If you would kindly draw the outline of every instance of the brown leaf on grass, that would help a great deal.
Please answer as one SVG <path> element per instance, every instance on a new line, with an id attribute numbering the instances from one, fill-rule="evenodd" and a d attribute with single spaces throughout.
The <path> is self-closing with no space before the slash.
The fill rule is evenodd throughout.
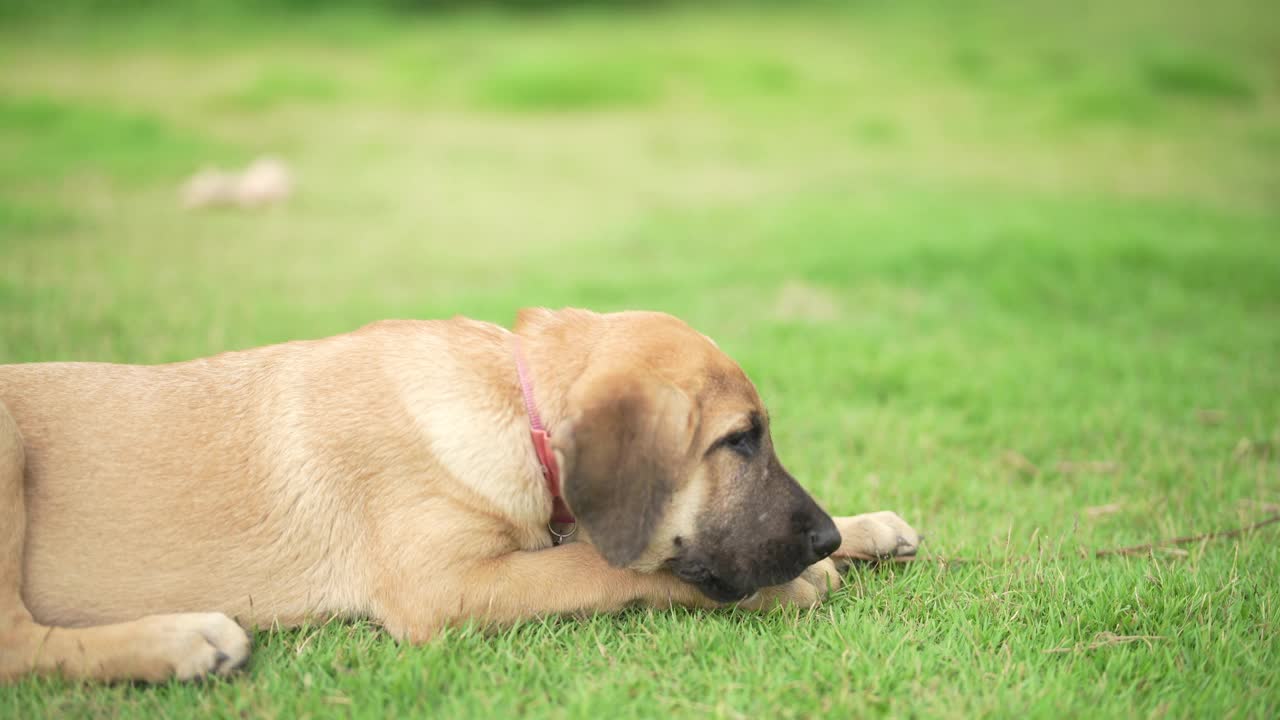
<path id="1" fill-rule="evenodd" d="M 1064 474 L 1076 474 L 1080 473 L 1091 474 L 1111 474 L 1115 472 L 1119 469 L 1119 464 L 1113 461 L 1059 461 L 1056 465 L 1057 472 Z"/>
<path id="2" fill-rule="evenodd" d="M 1273 454 L 1274 447 L 1271 442 L 1264 440 L 1257 440 L 1246 437 L 1242 437 L 1236 445 L 1233 451 L 1233 457 L 1237 462 L 1251 456 L 1262 458 L 1268 458 Z"/>
<path id="3" fill-rule="evenodd" d="M 1107 631 L 1096 634 L 1090 643 L 1078 643 L 1072 646 L 1068 646 L 1046 649 L 1043 653 L 1069 653 L 1090 651 L 1105 647 L 1124 645 L 1139 642 L 1145 642 L 1150 648 L 1154 641 L 1165 640 L 1165 636 L 1139 635 L 1119 635 Z"/>
<path id="4" fill-rule="evenodd" d="M 1215 425 L 1219 424 L 1225 420 L 1226 414 L 1224 411 L 1216 409 L 1198 408 L 1196 411 L 1196 416 L 1201 423 L 1207 425 Z"/>
<path id="5" fill-rule="evenodd" d="M 1096 518 L 1101 517 L 1119 512 L 1123 510 L 1123 505 L 1119 503 L 1110 503 L 1102 505 L 1086 507 L 1084 512 L 1088 518 Z"/>
<path id="6" fill-rule="evenodd" d="M 1274 514 L 1280 512 L 1280 504 L 1252 498 L 1245 498 L 1237 501 L 1239 505 L 1249 505 L 1254 507 L 1261 511 Z"/>
<path id="7" fill-rule="evenodd" d="M 1000 459 L 1003 464 L 1019 473 L 1031 476 L 1037 476 L 1040 472 L 1039 468 L 1027 458 L 1019 452 L 1010 449 L 1003 452 Z"/>

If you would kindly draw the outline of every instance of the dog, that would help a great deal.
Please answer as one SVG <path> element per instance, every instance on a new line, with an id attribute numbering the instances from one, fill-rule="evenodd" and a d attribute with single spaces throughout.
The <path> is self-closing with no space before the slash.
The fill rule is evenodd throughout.
<path id="1" fill-rule="evenodd" d="M 745 373 L 709 339 L 676 318 L 661 313 L 521 310 L 513 331 L 474 320 L 384 321 L 323 340 L 297 341 L 174 364 L 38 363 L 0 366 L 0 678 L 11 680 L 35 672 L 102 681 L 189 679 L 234 671 L 251 655 L 247 627 L 288 626 L 335 616 L 372 618 L 400 641 L 426 643 L 444 627 L 470 622 L 495 628 L 546 615 L 614 612 L 631 605 L 767 608 L 815 604 L 841 582 L 834 559 L 911 554 L 920 537 L 893 512 L 832 519 L 781 465 L 773 449 L 766 409 Z"/>

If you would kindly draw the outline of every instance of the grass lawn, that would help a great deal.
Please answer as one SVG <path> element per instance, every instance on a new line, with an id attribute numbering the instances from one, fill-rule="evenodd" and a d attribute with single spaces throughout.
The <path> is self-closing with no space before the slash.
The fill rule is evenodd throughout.
<path id="1" fill-rule="evenodd" d="M 256 655 L 244 676 L 196 685 L 94 687 L 43 678 L 0 689 L 0 717 L 548 717 L 1076 716 L 1275 717 L 1280 713 L 1280 534 L 1277 529 L 1135 557 L 1091 559 L 1088 550 L 1248 524 L 1280 510 L 1280 21 L 1270 0 L 997 3 L 936 1 L 535 13 L 476 11 L 415 17 L 333 11 L 304 15 L 180 14 L 0 19 L 0 363 L 70 359 L 152 363 L 349 330 L 376 318 L 468 315 L 508 324 L 522 305 L 662 309 L 686 318 L 743 363 L 771 408 L 780 457 L 834 514 L 893 508 L 928 535 L 925 555 L 970 560 L 853 570 L 848 587 L 812 613 L 653 612 L 529 623 L 490 637 L 464 628 L 424 647 L 400 646 L 370 624 L 343 622 L 255 635 Z M 264 151 L 286 157 L 298 174 L 298 194 L 287 206 L 259 212 L 181 210 L 176 187 L 201 165 L 241 163 Z"/>

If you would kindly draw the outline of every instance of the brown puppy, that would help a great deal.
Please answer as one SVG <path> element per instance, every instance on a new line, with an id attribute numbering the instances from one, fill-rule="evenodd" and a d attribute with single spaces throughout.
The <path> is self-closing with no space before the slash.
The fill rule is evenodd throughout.
<path id="1" fill-rule="evenodd" d="M 828 554 L 880 556 L 914 551 L 917 535 L 892 512 L 838 519 L 836 525 L 782 468 L 773 452 L 765 409 L 749 379 L 711 341 L 669 315 L 535 310 L 521 311 L 514 332 L 471 320 L 379 322 L 349 334 L 158 366 L 58 363 L 0 366 L 0 679 L 40 670 L 103 680 L 186 678 L 229 671 L 247 660 L 250 640 L 240 626 L 288 625 L 333 615 L 373 617 L 398 638 L 424 642 L 445 625 L 471 620 L 498 625 L 547 614 L 615 611 L 629 604 L 770 607 L 783 603 L 814 604 L 840 581 Z M 580 524 L 571 542 L 555 547 L 547 528 L 553 501 L 535 453 L 513 355 L 518 335 L 538 412 L 549 428 L 567 503 Z"/>

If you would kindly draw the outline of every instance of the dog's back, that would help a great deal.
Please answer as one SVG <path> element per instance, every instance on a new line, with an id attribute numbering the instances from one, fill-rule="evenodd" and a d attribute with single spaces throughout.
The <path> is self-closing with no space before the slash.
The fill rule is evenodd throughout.
<path id="1" fill-rule="evenodd" d="M 335 538 L 295 522 L 300 517 L 313 517 L 303 505 L 332 503 L 325 485 L 297 482 L 307 471 L 287 472 L 291 447 L 276 441 L 300 408 L 278 376 L 292 371 L 289 346 L 274 346 L 181 363 L 145 367 L 96 363 L 50 363 L 0 366 L 0 397 L 17 424 L 25 451 L 27 529 L 24 554 L 24 595 L 28 608 L 40 622 L 70 626 L 114 622 L 152 613 L 218 609 L 268 615 L 291 602 L 268 596 L 252 598 L 240 588 L 280 586 L 261 581 L 281 573 L 333 572 L 327 550 Z"/>

